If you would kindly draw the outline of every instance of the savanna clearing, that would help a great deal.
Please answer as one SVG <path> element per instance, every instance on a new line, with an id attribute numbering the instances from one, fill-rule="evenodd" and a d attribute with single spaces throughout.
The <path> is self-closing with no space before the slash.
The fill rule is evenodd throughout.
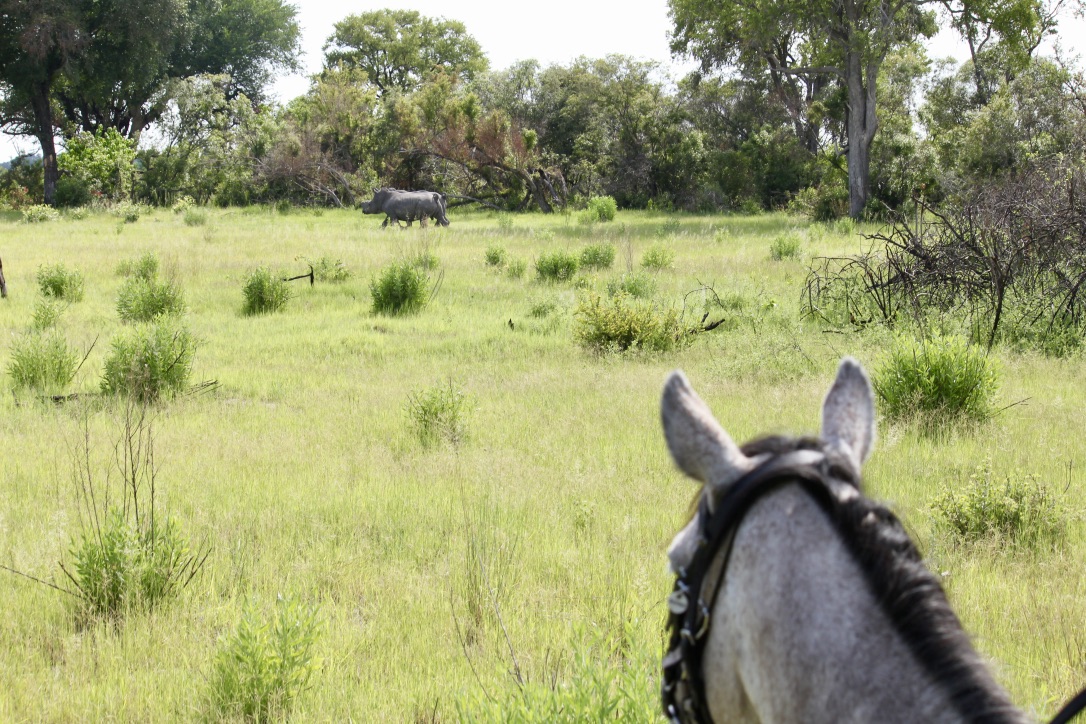
<path id="1" fill-rule="evenodd" d="M 665 598 L 671 587 L 664 551 L 696 491 L 669 460 L 659 424 L 659 395 L 666 373 L 682 367 L 735 440 L 766 432 L 815 433 L 820 401 L 842 354 L 877 368 L 891 335 L 882 329 L 834 330 L 800 315 L 801 288 L 811 256 L 859 252 L 864 242 L 851 225 L 813 225 L 791 216 L 680 216 L 624 211 L 611 223 L 585 224 L 573 216 L 450 214 L 452 227 L 380 231 L 377 218 L 346 211 L 278 211 L 257 208 L 182 215 L 159 209 L 130 224 L 106 213 L 34 224 L 4 219 L 1 253 L 11 297 L 0 304 L 0 502 L 0 564 L 62 586 L 60 567 L 86 522 L 77 475 L 82 454 L 105 490 L 125 412 L 122 400 L 97 395 L 110 341 L 124 326 L 118 317 L 119 266 L 152 250 L 180 283 L 187 307 L 185 323 L 199 341 L 191 382 L 218 380 L 214 389 L 164 400 L 153 407 L 159 506 L 177 520 L 192 544 L 211 548 L 206 564 L 179 595 L 155 608 L 111 619 L 78 617 L 71 596 L 0 570 L 0 721 L 183 721 L 221 716 L 211 701 L 218 653 L 245 611 L 271 612 L 280 596 L 317 612 L 311 676 L 289 710 L 295 721 L 552 720 L 556 718 L 655 720 Z M 937 436 L 885 421 L 866 473 L 867 491 L 897 511 L 943 579 L 954 607 L 1018 704 L 1044 717 L 1080 688 L 1086 667 L 1086 540 L 1076 511 L 1062 546 L 1037 549 L 947 542 L 933 524 L 932 501 L 985 466 L 997 476 L 1019 471 L 1051 484 L 1071 512 L 1086 508 L 1086 370 L 1081 355 L 1062 360 L 998 350 L 1001 407 L 1026 399 L 984 423 Z M 35 314 L 38 266 L 59 263 L 84 274 L 85 295 L 64 310 L 56 326 L 81 351 L 98 340 L 67 392 L 92 393 L 59 405 L 10 389 L 10 349 Z M 673 352 L 586 351 L 573 336 L 579 302 L 614 287 L 625 273 L 690 322 L 725 320 Z M 421 255 L 436 256 L 431 302 L 416 315 L 386 316 L 371 312 L 370 282 L 389 262 Z M 278 313 L 243 315 L 244 279 L 259 265 L 285 277 L 309 271 L 305 259 L 340 259 L 352 276 L 342 283 L 291 281 L 292 300 Z M 573 281 L 540 282 L 534 265 L 542 253 L 603 243 L 615 248 L 613 266 L 579 271 Z M 464 396 L 456 434 L 421 440 L 410 405 L 438 386 Z M 777 261 L 782 236 L 800 245 Z M 660 269 L 641 267 L 648 254 Z"/>

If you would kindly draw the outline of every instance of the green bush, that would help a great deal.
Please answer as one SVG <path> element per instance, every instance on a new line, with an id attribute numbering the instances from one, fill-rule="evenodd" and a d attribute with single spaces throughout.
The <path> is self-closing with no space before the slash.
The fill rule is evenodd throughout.
<path id="1" fill-rule="evenodd" d="M 275 312 L 285 307 L 291 296 L 286 283 L 280 278 L 272 275 L 271 271 L 265 267 L 259 267 L 250 273 L 243 288 L 244 303 L 243 312 L 247 315 L 255 315 Z"/>
<path id="2" fill-rule="evenodd" d="M 579 268 L 580 262 L 579 258 L 571 253 L 559 250 L 539 255 L 535 267 L 539 279 L 543 281 L 556 282 L 569 281 L 574 277 Z"/>
<path id="3" fill-rule="evenodd" d="M 617 204 L 614 198 L 607 196 L 589 198 L 586 209 L 595 217 L 595 220 L 602 222 L 609 222 L 615 219 L 617 212 Z"/>
<path id="4" fill-rule="evenodd" d="M 513 218 L 509 213 L 501 212 L 497 214 L 496 219 L 497 225 L 500 230 L 507 233 L 511 231 L 513 226 Z"/>
<path id="5" fill-rule="evenodd" d="M 641 267 L 654 271 L 658 271 L 672 267 L 674 262 L 675 254 L 670 248 L 660 243 L 655 243 L 645 253 L 641 262 Z"/>
<path id="6" fill-rule="evenodd" d="M 76 208 L 88 205 L 92 202 L 91 190 L 88 184 L 81 179 L 69 176 L 65 176 L 57 180 L 55 191 L 54 203 L 57 208 Z"/>
<path id="7" fill-rule="evenodd" d="M 506 250 L 502 246 L 492 245 L 487 248 L 484 253 L 484 258 L 485 262 L 488 266 L 500 268 L 505 265 L 507 258 Z"/>
<path id="8" fill-rule="evenodd" d="M 891 347 L 886 361 L 876 370 L 872 381 L 884 414 L 893 420 L 918 415 L 927 416 L 932 423 L 952 418 L 987 419 L 991 414 L 993 401 L 998 385 L 995 363 L 978 346 L 970 346 L 963 337 L 937 335 L 928 340 L 899 337 Z"/>
<path id="9" fill-rule="evenodd" d="M 195 354 L 196 342 L 190 332 L 173 318 L 163 317 L 149 323 L 141 324 L 124 332 L 114 340 L 105 363 L 101 388 L 103 393 L 130 395 L 142 401 L 152 401 L 187 388 Z"/>
<path id="10" fill-rule="evenodd" d="M 79 357 L 76 352 L 59 333 L 54 332 L 48 333 L 32 332 L 15 338 L 12 346 L 8 372 L 15 389 L 30 389 L 41 393 L 54 394 L 62 392 L 71 382 L 79 366 Z"/>
<path id="11" fill-rule="evenodd" d="M 118 264 L 116 271 L 119 276 L 148 280 L 155 278 L 158 274 L 160 266 L 159 260 L 155 252 L 147 251 L 135 260 L 126 260 Z"/>
<path id="12" fill-rule="evenodd" d="M 79 541 L 73 543 L 70 553 L 72 564 L 71 579 L 80 595 L 80 602 L 84 615 L 117 617 L 132 609 L 149 610 L 172 596 L 185 586 L 187 575 L 198 562 L 190 552 L 188 542 L 173 519 L 157 520 L 152 526 L 147 520 L 141 525 L 118 506 L 108 511 L 100 526 L 85 530 Z"/>
<path id="13" fill-rule="evenodd" d="M 558 309 L 558 305 L 556 301 L 552 299 L 545 299 L 533 303 L 529 310 L 529 316 L 539 319 L 547 317 Z"/>
<path id="14" fill-rule="evenodd" d="M 794 233 L 789 233 L 777 237 L 771 244 L 770 251 L 772 259 L 779 261 L 787 259 L 794 259 L 798 257 L 802 246 L 802 240 L 798 234 Z"/>
<path id="15" fill-rule="evenodd" d="M 25 223 L 39 223 L 59 220 L 60 214 L 52 207 L 45 205 L 31 205 L 22 209 L 22 215 Z"/>
<path id="16" fill-rule="evenodd" d="M 436 442 L 444 441 L 456 446 L 467 438 L 467 428 L 468 400 L 463 391 L 450 380 L 447 384 L 413 392 L 408 398 L 407 413 L 416 435 L 423 444 L 428 446 Z"/>
<path id="17" fill-rule="evenodd" d="M 645 299 L 651 298 L 656 292 L 656 281 L 649 274 L 642 272 L 623 274 L 620 278 L 609 281 L 607 287 L 608 295 L 613 297 L 623 293 L 634 298 Z"/>
<path id="18" fill-rule="evenodd" d="M 179 316 L 185 312 L 185 304 L 180 286 L 175 280 L 163 280 L 156 277 L 147 278 L 132 276 L 125 281 L 118 294 L 117 309 L 120 319 L 125 323 L 148 322 L 157 317 L 167 315 Z"/>
<path id="19" fill-rule="evenodd" d="M 1001 480 L 993 475 L 990 463 L 977 468 L 970 476 L 967 484 L 960 489 L 947 489 L 934 500 L 932 507 L 938 524 L 955 538 L 962 541 L 974 541 L 992 538 L 1030 547 L 1056 543 L 1062 540 L 1066 531 L 1066 512 L 1051 487 L 1040 482 L 1035 475 L 1008 474 Z"/>
<path id="20" fill-rule="evenodd" d="M 391 315 L 411 314 L 419 312 L 428 303 L 428 293 L 429 277 L 424 269 L 408 261 L 393 263 L 383 269 L 379 276 L 372 280 L 370 286 L 373 313 Z"/>
<path id="21" fill-rule="evenodd" d="M 509 277 L 517 279 L 522 278 L 526 271 L 527 266 L 523 259 L 517 259 L 509 261 L 506 271 Z"/>
<path id="22" fill-rule="evenodd" d="M 336 259 L 326 256 L 322 256 L 315 261 L 303 260 L 312 265 L 316 281 L 332 283 L 341 283 L 347 281 L 352 278 L 352 274 L 341 259 Z"/>
<path id="23" fill-rule="evenodd" d="M 143 212 L 143 207 L 139 204 L 125 201 L 115 204 L 111 211 L 112 214 L 126 223 L 134 223 L 138 221 Z"/>
<path id="24" fill-rule="evenodd" d="M 264 621 L 252 604 L 246 607 L 235 631 L 221 643 L 215 659 L 211 687 L 211 699 L 220 716 L 241 716 L 250 721 L 263 722 L 285 718 L 321 664 L 314 651 L 321 634 L 317 610 L 303 606 L 292 599 L 282 597 L 277 600 L 275 614 L 271 621 Z"/>
<path id="25" fill-rule="evenodd" d="M 32 316 L 31 329 L 38 331 L 43 331 L 55 327 L 65 307 L 47 298 L 37 300 Z"/>
<path id="26" fill-rule="evenodd" d="M 653 351 L 669 351 L 685 345 L 691 336 L 683 325 L 678 312 L 673 309 L 660 309 L 650 303 L 636 302 L 629 296 L 620 292 L 610 299 L 604 299 L 597 295 L 591 295 L 581 300 L 575 312 L 574 336 L 583 347 L 598 351 L 613 349 L 623 351 L 634 349 Z"/>
<path id="27" fill-rule="evenodd" d="M 186 225 L 191 227 L 202 226 L 206 224 L 208 219 L 208 216 L 206 212 L 198 208 L 191 208 L 184 211 L 183 221 Z"/>
<path id="28" fill-rule="evenodd" d="M 82 301 L 84 294 L 84 279 L 80 272 L 73 270 L 69 270 L 62 264 L 51 266 L 44 265 L 39 267 L 36 275 L 39 288 L 43 296 L 74 302 Z"/>
<path id="29" fill-rule="evenodd" d="M 606 243 L 588 245 L 582 250 L 580 258 L 580 266 L 583 268 L 610 268 L 613 264 L 616 254 L 616 250 L 614 245 Z"/>
<path id="30" fill-rule="evenodd" d="M 172 213 L 179 214 L 185 213 L 197 205 L 195 201 L 191 196 L 186 195 L 182 195 L 175 200 L 171 207 Z"/>

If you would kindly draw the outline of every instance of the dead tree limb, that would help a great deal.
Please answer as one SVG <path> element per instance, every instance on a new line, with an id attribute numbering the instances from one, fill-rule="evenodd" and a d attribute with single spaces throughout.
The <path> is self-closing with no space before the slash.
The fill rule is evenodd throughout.
<path id="1" fill-rule="evenodd" d="M 5 278 L 3 272 L 3 267 L 2 260 L 0 260 L 0 298 L 7 298 L 7 287 Z"/>
<path id="2" fill-rule="evenodd" d="M 311 265 L 309 265 L 309 273 L 296 276 L 288 278 L 283 278 L 282 281 L 287 282 L 308 278 L 310 281 L 312 287 L 315 283 L 315 276 L 314 267 Z"/>

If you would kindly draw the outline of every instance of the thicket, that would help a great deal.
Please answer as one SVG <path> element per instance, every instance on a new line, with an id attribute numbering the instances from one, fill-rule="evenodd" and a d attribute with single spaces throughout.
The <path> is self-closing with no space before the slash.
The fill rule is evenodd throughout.
<path id="1" fill-rule="evenodd" d="M 188 386 L 196 350 L 196 339 L 179 320 L 169 317 L 160 317 L 151 322 L 139 324 L 119 334 L 113 341 L 104 366 L 101 387 L 102 393 L 128 395 L 147 402 L 184 391 Z"/>
<path id="2" fill-rule="evenodd" d="M 290 299 L 290 293 L 286 283 L 281 278 L 272 275 L 271 271 L 266 267 L 259 267 L 251 272 L 246 280 L 242 291 L 244 299 L 243 313 L 247 315 L 256 315 L 270 313 L 281 310 Z"/>
<path id="3" fill-rule="evenodd" d="M 370 287 L 373 313 L 393 316 L 418 313 L 425 307 L 431 296 L 430 279 L 427 271 L 418 264 L 406 260 L 389 264 L 371 282 Z"/>
<path id="4" fill-rule="evenodd" d="M 651 302 L 636 300 L 620 291 L 609 299 L 591 293 L 580 301 L 575 311 L 573 333 L 578 343 L 588 349 L 596 351 L 617 350 L 669 351 L 685 345 L 692 337 L 690 329 L 683 323 L 680 313 L 675 308 L 663 308 Z"/>

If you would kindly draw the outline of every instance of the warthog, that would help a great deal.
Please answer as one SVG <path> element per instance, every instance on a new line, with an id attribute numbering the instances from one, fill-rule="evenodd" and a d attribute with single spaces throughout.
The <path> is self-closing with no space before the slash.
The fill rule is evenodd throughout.
<path id="1" fill-rule="evenodd" d="M 448 226 L 449 222 L 446 215 L 446 198 L 444 194 L 430 191 L 405 191 L 389 188 L 375 189 L 373 198 L 361 205 L 363 213 L 368 214 L 384 213 L 387 217 L 382 227 L 392 222 L 398 225 L 400 221 L 407 221 L 408 226 L 416 219 L 423 221 L 427 218 L 433 218 L 441 225 Z"/>

